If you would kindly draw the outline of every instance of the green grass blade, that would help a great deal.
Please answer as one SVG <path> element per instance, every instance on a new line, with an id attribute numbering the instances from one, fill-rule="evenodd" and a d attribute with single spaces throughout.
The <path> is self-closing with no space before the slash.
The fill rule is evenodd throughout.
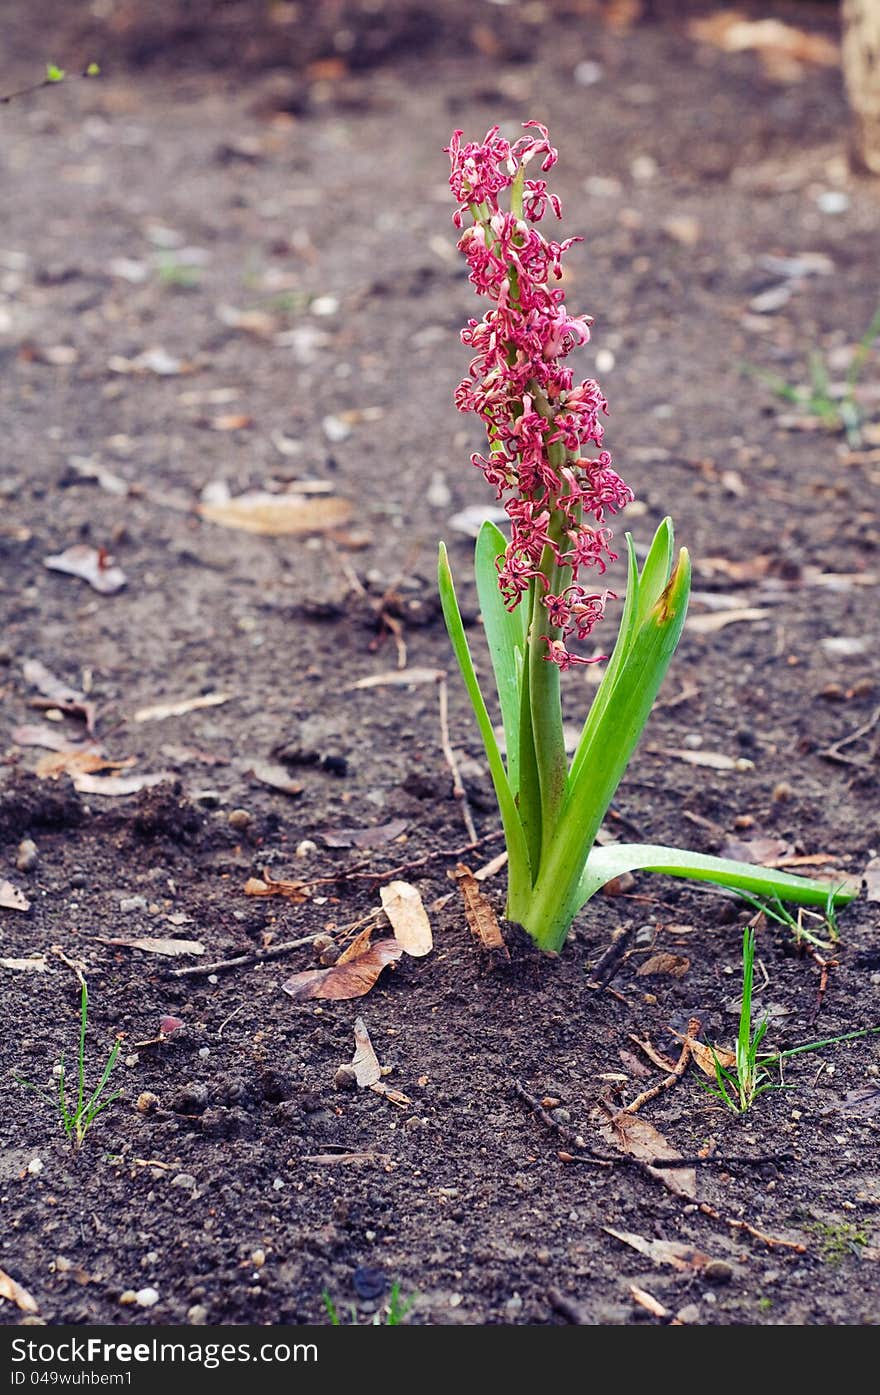
<path id="1" fill-rule="evenodd" d="M 487 521 L 482 524 L 475 548 L 475 576 L 480 609 L 493 668 L 505 735 L 508 782 L 515 798 L 519 790 L 521 688 L 527 637 L 528 607 L 524 599 L 512 612 L 507 610 L 499 588 L 496 560 L 506 549 L 506 538 L 493 523 Z"/>
<path id="2" fill-rule="evenodd" d="M 510 894 L 525 895 L 532 884 L 529 855 L 519 814 L 475 671 L 458 605 L 445 546 L 441 542 L 439 551 L 438 582 L 442 610 L 448 633 L 481 733 L 504 829 L 509 859 L 509 878 Z"/>

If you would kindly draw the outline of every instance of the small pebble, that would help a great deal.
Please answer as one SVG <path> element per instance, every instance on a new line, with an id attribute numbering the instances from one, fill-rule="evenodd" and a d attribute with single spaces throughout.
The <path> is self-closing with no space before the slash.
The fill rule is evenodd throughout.
<path id="1" fill-rule="evenodd" d="M 231 810 L 228 816 L 228 822 L 231 827 L 241 830 L 249 827 L 253 821 L 252 815 L 246 810 L 242 808 L 238 808 Z"/>
<path id="2" fill-rule="evenodd" d="M 154 1287 L 146 1287 L 137 1291 L 134 1296 L 134 1302 L 139 1306 L 143 1308 L 151 1308 L 157 1304 L 159 1300 L 159 1293 Z"/>
<path id="3" fill-rule="evenodd" d="M 171 1180 L 170 1185 L 176 1187 L 187 1190 L 193 1190 L 196 1186 L 196 1179 L 192 1174 L 184 1173 L 178 1173 Z"/>
<path id="4" fill-rule="evenodd" d="M 144 1091 L 138 1097 L 136 1103 L 136 1108 L 140 1113 L 147 1114 L 154 1112 L 158 1107 L 159 1103 L 159 1099 L 157 1095 L 150 1091 Z"/>
<path id="5" fill-rule="evenodd" d="M 208 1103 L 208 1091 L 205 1085 L 197 1082 L 190 1082 L 184 1085 L 172 1103 L 172 1108 L 176 1113 L 189 1114 L 203 1111 Z"/>
<path id="6" fill-rule="evenodd" d="M 710 1260 L 705 1266 L 703 1272 L 705 1278 L 712 1283 L 721 1284 L 726 1284 L 730 1282 L 734 1275 L 733 1267 L 727 1262 L 723 1260 Z"/>
<path id="7" fill-rule="evenodd" d="M 38 1157 L 33 1158 L 27 1166 L 27 1171 L 30 1175 L 37 1176 L 45 1169 L 42 1160 Z"/>
<path id="8" fill-rule="evenodd" d="M 38 850 L 36 844 L 30 839 L 23 839 L 19 845 L 15 864 L 18 871 L 23 872 L 30 872 L 35 866 L 38 859 Z"/>
<path id="9" fill-rule="evenodd" d="M 274 1190 L 279 1191 L 283 1189 L 285 1185 L 284 1180 L 279 1177 L 275 1177 L 272 1182 L 272 1186 Z"/>
<path id="10" fill-rule="evenodd" d="M 135 895 L 133 896 L 121 898 L 119 902 L 119 908 L 121 912 L 126 913 L 137 910 L 146 909 L 148 904 L 146 898 L 141 895 Z"/>
<path id="11" fill-rule="evenodd" d="M 344 1091 L 353 1091 L 358 1087 L 357 1073 L 351 1065 L 346 1064 L 339 1067 L 335 1073 L 334 1078 L 334 1085 L 336 1089 Z"/>
<path id="12" fill-rule="evenodd" d="M 847 211 L 850 204 L 849 196 L 841 190 L 826 190 L 818 194 L 815 201 L 821 212 L 831 215 L 838 215 Z"/>
<path id="13" fill-rule="evenodd" d="M 296 857 L 305 857 L 309 856 L 317 851 L 317 844 L 313 841 L 309 839 L 304 839 L 297 844 L 295 851 Z"/>
<path id="14" fill-rule="evenodd" d="M 203 1304 L 193 1304 L 187 1311 L 186 1318 L 188 1325 L 203 1325 L 207 1322 L 208 1314 L 208 1308 Z"/>
<path id="15" fill-rule="evenodd" d="M 686 1305 L 680 1309 L 676 1315 L 680 1323 L 686 1324 L 690 1324 L 698 1322 L 700 1318 L 700 1310 L 698 1304 L 692 1303 Z"/>

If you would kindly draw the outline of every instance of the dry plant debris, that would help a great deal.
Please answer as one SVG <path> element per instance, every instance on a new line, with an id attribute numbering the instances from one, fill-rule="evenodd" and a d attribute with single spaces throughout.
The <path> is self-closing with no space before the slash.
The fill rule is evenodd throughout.
<path id="1" fill-rule="evenodd" d="M 420 894 L 416 888 L 405 881 L 395 880 L 380 888 L 380 899 L 396 940 L 405 953 L 413 957 L 422 957 L 431 952 L 433 945 L 431 925 Z"/>
<path id="2" fill-rule="evenodd" d="M 282 990 L 296 1001 L 314 999 L 345 1000 L 360 998 L 370 991 L 384 969 L 401 958 L 403 950 L 394 940 L 386 939 L 375 943 L 353 958 L 345 960 L 341 957 L 335 965 L 325 969 L 309 970 L 296 974 L 282 984 Z"/>
<path id="3" fill-rule="evenodd" d="M 489 901 L 480 889 L 477 879 L 466 865 L 459 863 L 454 872 L 449 873 L 458 884 L 462 895 L 466 919 L 474 937 L 485 950 L 496 953 L 509 960 L 510 956 L 501 931 L 498 919 Z"/>

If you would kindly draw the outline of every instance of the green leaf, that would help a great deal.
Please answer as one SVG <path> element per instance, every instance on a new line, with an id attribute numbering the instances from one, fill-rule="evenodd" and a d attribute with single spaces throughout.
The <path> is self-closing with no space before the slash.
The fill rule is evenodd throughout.
<path id="1" fill-rule="evenodd" d="M 46 69 L 46 83 L 55 83 L 63 81 L 66 75 L 64 70 L 49 62 Z"/>
<path id="2" fill-rule="evenodd" d="M 478 723 L 490 769 L 504 829 L 509 859 L 509 896 L 522 896 L 531 885 L 530 860 L 522 826 L 492 725 L 474 668 L 458 605 L 445 545 L 441 542 L 439 551 L 438 582 L 441 605 L 448 634 Z"/>
<path id="3" fill-rule="evenodd" d="M 506 550 L 506 538 L 492 522 L 486 520 L 481 528 L 475 548 L 475 573 L 478 597 L 488 646 L 493 668 L 505 735 L 507 772 L 512 794 L 516 797 L 519 787 L 521 689 L 528 624 L 527 606 L 523 601 L 511 612 L 506 608 L 499 588 L 496 558 Z"/>
<path id="4" fill-rule="evenodd" d="M 644 623 L 653 607 L 657 604 L 670 579 L 673 562 L 674 534 L 672 520 L 667 516 L 658 527 L 654 537 L 641 573 L 635 624 L 636 630 Z"/>
<path id="5" fill-rule="evenodd" d="M 584 904 L 607 882 L 627 871 L 641 870 L 715 884 L 759 895 L 772 896 L 797 904 L 826 906 L 830 895 L 836 904 L 846 904 L 857 895 L 856 890 L 843 886 L 835 890 L 826 882 L 815 881 L 784 872 L 700 853 L 648 844 L 619 844 L 593 848 L 588 857 L 581 883 L 580 905 Z"/>
<path id="6" fill-rule="evenodd" d="M 85 70 L 85 77 L 92 78 L 99 76 L 101 72 L 99 64 L 93 61 L 89 63 Z"/>

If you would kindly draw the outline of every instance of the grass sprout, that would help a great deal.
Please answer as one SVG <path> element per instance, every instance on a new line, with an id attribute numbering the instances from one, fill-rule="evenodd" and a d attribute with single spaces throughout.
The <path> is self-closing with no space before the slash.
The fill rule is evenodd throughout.
<path id="1" fill-rule="evenodd" d="M 104 1095 L 121 1049 L 121 1041 L 115 1040 L 98 1083 L 90 1095 L 87 1091 L 85 1075 L 85 1044 L 88 1021 L 88 992 L 86 982 L 82 981 L 80 1023 L 75 1090 L 71 1089 L 62 1052 L 57 1072 L 57 1089 L 54 1095 L 28 1081 L 16 1076 L 16 1082 L 38 1094 L 54 1107 L 59 1117 L 66 1135 L 76 1150 L 80 1147 L 94 1120 L 117 1099 L 121 1090 Z"/>
<path id="2" fill-rule="evenodd" d="M 743 938 L 743 988 L 737 1039 L 732 1064 L 726 1065 L 721 1062 L 716 1048 L 712 1051 L 716 1075 L 715 1084 L 705 1084 L 704 1088 L 737 1115 L 745 1114 L 766 1091 L 787 1088 L 782 1077 L 783 1063 L 799 1055 L 843 1042 L 857 1039 L 880 1031 L 880 1026 L 865 1028 L 777 1052 L 768 1052 L 760 1050 L 770 1023 L 767 1015 L 755 1026 L 753 1022 L 753 996 L 755 953 L 755 929 L 751 924 L 746 926 Z"/>
<path id="3" fill-rule="evenodd" d="M 373 1317 L 369 1325 L 402 1325 L 415 1302 L 415 1296 L 406 1299 L 402 1299 L 400 1282 L 395 1281 L 391 1287 L 387 1303 Z M 351 1325 L 358 1325 L 357 1311 L 354 1305 L 350 1306 L 350 1323 L 344 1325 L 329 1291 L 325 1289 L 322 1294 L 322 1301 L 332 1326 Z"/>
<path id="4" fill-rule="evenodd" d="M 738 892 L 740 899 L 744 900 L 759 913 L 785 927 L 789 930 L 796 945 L 800 948 L 807 944 L 820 951 L 829 952 L 837 948 L 840 938 L 835 906 L 835 890 L 829 886 L 828 901 L 820 913 L 799 906 L 797 916 L 777 897 L 760 899 L 742 891 Z"/>

